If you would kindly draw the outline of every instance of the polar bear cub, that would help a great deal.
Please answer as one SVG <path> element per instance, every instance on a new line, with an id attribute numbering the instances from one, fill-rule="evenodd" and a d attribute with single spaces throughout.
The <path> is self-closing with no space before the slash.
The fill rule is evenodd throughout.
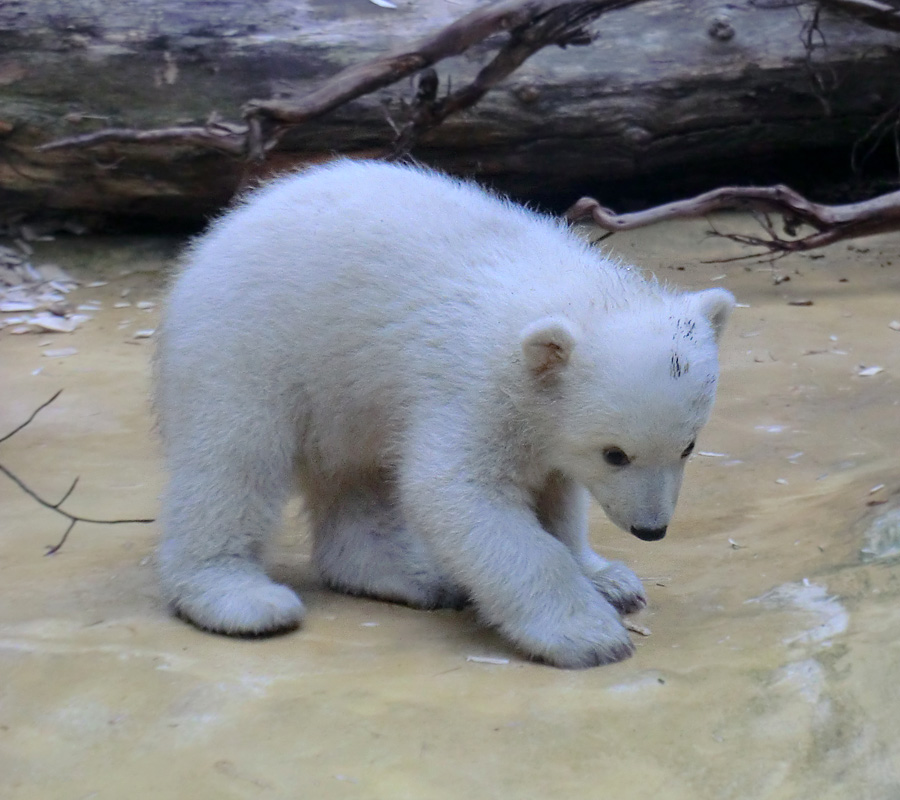
<path id="1" fill-rule="evenodd" d="M 717 342 L 735 301 L 724 289 L 677 294 L 606 258 L 561 224 L 465 183 L 418 167 L 340 161 L 267 184 L 220 220 L 193 246 L 168 298 L 158 347 L 156 401 L 171 479 L 163 497 L 160 562 L 163 591 L 176 612 L 206 630 L 236 635 L 274 633 L 298 626 L 305 610 L 294 590 L 270 580 L 263 565 L 264 544 L 278 527 L 288 494 L 299 487 L 312 525 L 314 559 L 324 581 L 337 590 L 429 608 L 474 604 L 480 616 L 528 655 L 560 667 L 585 667 L 625 659 L 633 647 L 620 616 L 646 603 L 642 584 L 624 564 L 604 560 L 588 545 L 588 494 L 593 495 L 614 523 L 644 540 L 662 539 L 673 513 L 687 457 L 711 410 L 717 382 Z"/>

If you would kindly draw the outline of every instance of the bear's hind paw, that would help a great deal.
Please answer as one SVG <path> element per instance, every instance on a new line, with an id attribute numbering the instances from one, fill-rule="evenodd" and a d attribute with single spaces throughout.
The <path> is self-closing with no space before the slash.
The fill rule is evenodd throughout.
<path id="1" fill-rule="evenodd" d="M 273 582 L 263 575 L 241 576 L 230 575 L 228 580 L 216 581 L 211 584 L 206 579 L 184 589 L 172 603 L 176 614 L 204 630 L 234 636 L 269 636 L 287 632 L 299 626 L 305 614 L 305 608 L 296 593 L 286 586 Z"/>

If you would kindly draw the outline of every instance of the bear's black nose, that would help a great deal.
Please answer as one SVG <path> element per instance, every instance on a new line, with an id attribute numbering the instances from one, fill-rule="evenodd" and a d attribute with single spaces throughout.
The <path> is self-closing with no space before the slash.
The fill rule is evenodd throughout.
<path id="1" fill-rule="evenodd" d="M 630 530 L 635 536 L 644 541 L 657 541 L 663 538 L 666 534 L 667 530 L 666 526 L 654 529 L 642 528 L 632 526 Z"/>

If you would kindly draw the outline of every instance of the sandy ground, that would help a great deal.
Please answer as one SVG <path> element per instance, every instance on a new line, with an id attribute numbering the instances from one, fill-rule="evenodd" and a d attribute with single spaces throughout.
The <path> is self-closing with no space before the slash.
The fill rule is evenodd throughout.
<path id="1" fill-rule="evenodd" d="M 642 543 L 594 515 L 592 533 L 599 552 L 631 563 L 648 587 L 651 606 L 634 620 L 653 632 L 636 638 L 637 655 L 623 664 L 572 673 L 529 663 L 466 612 L 427 612 L 336 595 L 318 587 L 301 521 L 289 518 L 272 558 L 275 574 L 299 587 L 310 612 L 303 630 L 280 638 L 251 641 L 208 636 L 169 616 L 158 598 L 153 568 L 155 525 L 78 525 L 58 555 L 44 557 L 67 525 L 0 475 L 0 796 L 11 799 L 152 798 L 587 798 L 896 800 L 900 795 L 900 558 L 889 554 L 900 539 L 889 525 L 874 545 L 866 536 L 872 521 L 899 507 L 900 333 L 889 326 L 900 317 L 900 236 L 863 240 L 768 265 L 757 262 L 702 264 L 700 260 L 739 254 L 737 246 L 706 235 L 706 222 L 669 224 L 608 240 L 611 249 L 684 287 L 727 286 L 742 304 L 725 339 L 719 402 L 688 469 L 677 518 L 664 542 Z M 45 244 L 38 256 L 61 264 L 85 282 L 107 279 L 105 286 L 77 290 L 75 301 L 99 300 L 103 308 L 73 334 L 0 334 L 0 434 L 15 427 L 60 387 L 65 391 L 25 429 L 0 445 L 0 462 L 54 501 L 77 475 L 82 480 L 64 506 L 79 514 L 104 518 L 155 516 L 163 475 L 147 400 L 150 341 L 132 335 L 156 324 L 158 307 L 136 308 L 137 301 L 157 302 L 175 243 L 169 239 L 68 240 Z M 737 229 L 749 221 L 727 216 L 717 225 Z M 45 351 L 73 347 L 69 357 L 46 357 Z M 884 370 L 861 377 L 860 365 Z"/>

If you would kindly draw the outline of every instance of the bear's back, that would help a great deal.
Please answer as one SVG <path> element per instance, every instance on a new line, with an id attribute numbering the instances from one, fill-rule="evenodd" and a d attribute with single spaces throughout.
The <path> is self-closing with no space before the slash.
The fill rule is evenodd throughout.
<path id="1" fill-rule="evenodd" d="M 462 181 L 417 168 L 374 162 L 341 161 L 277 180 L 252 194 L 237 208 L 218 221 L 191 254 L 190 270 L 195 273 L 214 272 L 215 282 L 230 290 L 252 291 L 255 283 L 275 281 L 286 288 L 294 286 L 307 294 L 322 290 L 350 297 L 368 289 L 405 295 L 406 300 L 416 303 L 455 295 L 463 286 L 470 297 L 482 292 L 488 302 L 519 295 L 518 302 L 525 302 L 530 290 L 539 285 L 543 296 L 552 293 L 552 287 L 580 283 L 603 262 L 555 220 L 527 210 Z"/>

